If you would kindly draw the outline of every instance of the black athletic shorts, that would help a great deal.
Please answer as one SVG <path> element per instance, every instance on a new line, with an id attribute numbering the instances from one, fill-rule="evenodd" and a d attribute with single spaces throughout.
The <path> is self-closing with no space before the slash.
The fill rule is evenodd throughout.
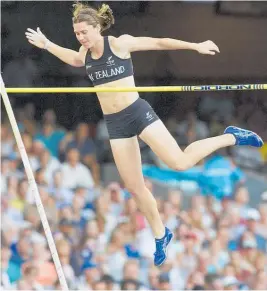
<path id="1" fill-rule="evenodd" d="M 117 113 L 109 114 L 104 115 L 104 119 L 106 123 L 110 139 L 116 139 L 129 138 L 140 134 L 146 127 L 154 122 L 159 119 L 158 117 L 148 102 L 140 98 L 138 98 L 134 103 Z"/>

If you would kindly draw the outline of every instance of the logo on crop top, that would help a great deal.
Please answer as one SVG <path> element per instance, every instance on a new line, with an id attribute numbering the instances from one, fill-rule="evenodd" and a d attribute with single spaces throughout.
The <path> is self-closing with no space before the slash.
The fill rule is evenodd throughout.
<path id="1" fill-rule="evenodd" d="M 147 112 L 146 115 L 146 119 L 149 121 L 153 120 L 154 118 L 150 112 Z"/>
<path id="2" fill-rule="evenodd" d="M 109 58 L 108 56 L 108 61 L 106 62 L 107 66 L 111 66 L 115 65 L 115 63 L 113 59 L 112 60 L 112 56 L 110 56 Z"/>

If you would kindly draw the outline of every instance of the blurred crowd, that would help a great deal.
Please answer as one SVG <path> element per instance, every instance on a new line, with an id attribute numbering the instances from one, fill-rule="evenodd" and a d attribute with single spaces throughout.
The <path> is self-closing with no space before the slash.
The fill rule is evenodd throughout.
<path id="1" fill-rule="evenodd" d="M 103 121 L 99 122 L 94 130 L 86 123 L 79 123 L 74 131 L 68 131 L 57 124 L 55 113 L 50 109 L 43 114 L 42 120 L 37 122 L 34 117 L 34 106 L 28 104 L 15 112 L 26 150 L 31 164 L 65 275 L 70 289 L 75 290 L 205 290 L 267 290 L 267 202 L 263 202 L 256 208 L 252 208 L 249 202 L 250 194 L 244 184 L 238 185 L 232 194 L 219 200 L 212 196 L 203 196 L 198 193 L 193 194 L 189 208 L 183 207 L 183 198 L 186 194 L 179 190 L 170 189 L 157 198 L 158 207 L 163 221 L 174 233 L 174 238 L 168 250 L 168 259 L 164 265 L 158 268 L 153 265 L 154 238 L 146 220 L 137 208 L 133 198 L 121 184 L 113 181 L 104 187 L 101 178 L 101 163 L 111 158 L 107 132 Z M 29 187 L 19 153 L 8 121 L 3 119 L 1 127 L 1 199 L 2 215 L 1 242 L 1 285 L 4 289 L 31 290 L 48 290 L 61 289 L 35 202 L 33 193 Z M 188 141 L 207 136 L 214 127 L 208 126 L 191 112 L 186 119 L 177 126 L 177 138 L 183 137 Z M 153 191 L 153 184 L 146 179 L 147 186 Z M 170 131 L 173 127 L 173 120 L 169 124 Z"/>

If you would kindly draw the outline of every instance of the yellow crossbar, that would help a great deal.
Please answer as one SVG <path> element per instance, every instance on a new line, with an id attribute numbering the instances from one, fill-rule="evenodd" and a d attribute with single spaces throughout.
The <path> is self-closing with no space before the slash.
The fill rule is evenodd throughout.
<path id="1" fill-rule="evenodd" d="M 6 88 L 7 93 L 91 93 L 96 92 L 94 93 L 101 92 L 168 92 L 203 91 L 225 91 L 242 90 L 240 91 L 247 90 L 267 90 L 267 84 L 236 84 L 232 85 L 201 85 L 179 86 L 158 86 L 150 87 L 113 87 L 54 87 L 48 88 L 50 87 L 36 88 Z"/>

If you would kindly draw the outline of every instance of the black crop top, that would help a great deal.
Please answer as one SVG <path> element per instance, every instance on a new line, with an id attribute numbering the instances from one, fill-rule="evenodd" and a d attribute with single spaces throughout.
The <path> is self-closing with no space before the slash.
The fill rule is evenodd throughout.
<path id="1" fill-rule="evenodd" d="M 93 59 L 90 54 L 89 49 L 85 58 L 85 65 L 87 74 L 94 86 L 103 84 L 118 80 L 133 75 L 133 67 L 131 58 L 122 59 L 114 54 L 111 50 L 109 43 L 108 36 L 104 36 L 104 51 L 102 56 L 98 59 Z"/>

